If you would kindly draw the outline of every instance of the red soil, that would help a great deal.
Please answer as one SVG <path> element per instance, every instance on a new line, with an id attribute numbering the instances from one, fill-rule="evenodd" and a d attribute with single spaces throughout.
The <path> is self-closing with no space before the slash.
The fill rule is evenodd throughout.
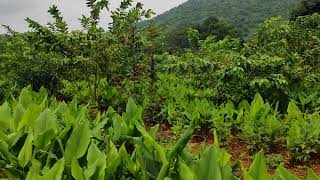
<path id="1" fill-rule="evenodd" d="M 277 145 L 277 147 L 274 147 L 272 153 L 281 154 L 281 156 L 284 161 L 285 167 L 294 174 L 304 179 L 306 178 L 308 168 L 311 168 L 316 174 L 320 176 L 320 154 L 311 158 L 311 160 L 307 163 L 295 163 L 290 160 L 289 151 L 282 145 Z M 231 138 L 225 147 L 223 147 L 231 156 L 231 163 L 235 163 L 238 161 L 240 161 L 244 167 L 248 169 L 252 162 L 252 158 L 250 155 L 251 150 L 249 146 L 239 139 L 235 138 Z M 193 152 L 197 153 L 200 149 L 203 144 L 206 146 L 213 144 L 214 138 L 212 134 L 207 129 L 203 129 L 195 132 L 193 136 L 189 142 L 193 148 Z M 160 128 L 158 138 L 160 139 L 164 139 L 168 140 L 172 139 L 171 124 L 165 123 L 160 125 Z M 270 176 L 275 173 L 275 169 L 269 169 Z"/>

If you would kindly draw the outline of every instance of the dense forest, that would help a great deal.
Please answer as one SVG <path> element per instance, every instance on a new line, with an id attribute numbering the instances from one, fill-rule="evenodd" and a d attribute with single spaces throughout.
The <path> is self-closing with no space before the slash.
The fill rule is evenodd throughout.
<path id="1" fill-rule="evenodd" d="M 290 18 L 290 11 L 300 0 L 271 0 L 267 1 L 263 0 L 237 0 L 239 1 L 231 0 L 189 0 L 183 4 L 168 11 L 158 16 L 154 19 L 158 24 L 162 25 L 167 32 L 176 30 L 184 26 L 189 26 L 192 24 L 198 24 L 202 22 L 209 17 L 217 17 L 228 24 L 236 27 L 242 34 L 242 36 L 246 37 L 251 35 L 256 31 L 257 25 L 266 19 L 272 16 L 282 16 L 285 18 Z"/>
<path id="2" fill-rule="evenodd" d="M 177 45 L 181 43 L 185 45 L 179 46 L 179 49 L 186 47 L 185 32 L 189 26 L 196 26 L 202 23 L 209 18 L 217 18 L 222 22 L 232 27 L 237 31 L 241 38 L 246 39 L 250 39 L 256 31 L 258 24 L 263 22 L 267 18 L 274 16 L 281 16 L 287 19 L 289 18 L 291 9 L 300 1 L 298 0 L 238 0 L 190 0 L 154 18 L 153 20 L 162 27 L 165 37 L 166 43 L 169 48 L 176 50 Z M 146 21 L 141 24 L 146 25 Z"/>
<path id="3" fill-rule="evenodd" d="M 29 28 L 28 32 L 17 32 L 9 26 L 3 26 L 8 32 L 0 38 L 0 178 L 37 180 L 64 179 L 86 180 L 91 179 L 132 179 L 231 180 L 236 179 L 253 180 L 284 180 L 299 179 L 316 180 L 320 178 L 320 27 L 319 2 L 315 0 L 291 1 L 286 0 L 270 1 L 257 0 L 243 1 L 191 0 L 151 21 L 141 21 L 152 18 L 153 11 L 132 0 L 122 0 L 118 8 L 110 10 L 108 0 L 86 0 L 86 6 L 90 11 L 89 15 L 79 15 L 82 29 L 70 30 L 57 5 L 50 6 L 48 12 L 53 20 L 45 25 L 26 17 Z M 175 28 L 183 29 L 176 49 L 169 46 L 167 32 L 176 32 Z M 99 25 L 101 14 L 106 11 L 111 14 L 111 21 L 107 30 Z M 162 25 L 170 21 L 172 27 Z M 243 37 L 252 36 L 249 40 Z"/>

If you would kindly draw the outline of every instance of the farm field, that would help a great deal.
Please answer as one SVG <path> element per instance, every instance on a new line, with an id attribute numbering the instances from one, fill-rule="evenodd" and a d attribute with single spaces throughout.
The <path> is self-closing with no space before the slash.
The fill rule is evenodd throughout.
<path id="1" fill-rule="evenodd" d="M 186 46 L 173 49 L 166 44 L 166 37 L 155 21 L 144 21 L 144 27 L 140 26 L 141 21 L 151 18 L 154 14 L 151 9 L 145 9 L 142 3 L 124 0 L 114 9 L 109 9 L 109 2 L 105 0 L 85 0 L 90 14 L 80 16 L 81 29 L 71 30 L 58 7 L 54 5 L 49 7 L 48 14 L 52 17 L 50 22 L 43 24 L 26 17 L 29 28 L 27 32 L 18 32 L 9 26 L 3 25 L 7 33 L 0 36 L 0 178 L 37 180 L 42 179 L 47 180 L 74 179 L 78 180 L 99 179 L 215 180 L 243 179 L 248 180 L 284 180 L 299 179 L 320 180 L 320 16 L 317 12 L 320 6 L 316 1 L 303 1 L 292 10 L 289 19 L 278 16 L 265 19 L 258 27 L 252 38 L 244 41 L 232 26 L 226 24 L 217 18 L 210 17 L 198 26 L 191 26 L 184 29 Z M 102 14 L 106 12 L 110 13 L 111 21 L 107 28 L 101 27 Z"/>

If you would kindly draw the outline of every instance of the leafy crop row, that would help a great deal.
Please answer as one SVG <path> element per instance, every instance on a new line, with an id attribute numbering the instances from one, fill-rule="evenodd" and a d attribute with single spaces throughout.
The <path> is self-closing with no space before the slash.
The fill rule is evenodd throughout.
<path id="1" fill-rule="evenodd" d="M 247 179 L 269 179 L 265 159 L 262 151 L 256 155 L 251 167 L 247 170 L 238 163 L 232 164 L 230 160 L 230 155 L 224 150 L 219 148 L 217 136 L 215 139 L 215 144 L 202 150 L 193 158 L 184 148 L 192 135 L 198 122 L 193 120 L 177 142 L 169 148 L 165 148 L 157 142 L 158 125 L 147 131 L 142 120 L 142 108 L 136 105 L 130 98 L 125 111 L 121 116 L 111 108 L 105 113 L 97 115 L 95 119 L 90 120 L 87 106 L 78 106 L 76 100 L 67 104 L 48 97 L 45 92 L 35 93 L 25 88 L 18 98 L 9 103 L 4 103 L 0 108 L 1 137 L 0 142 L 0 155 L 1 171 L 5 177 L 14 178 L 39 179 L 166 179 L 236 179 L 240 177 Z M 272 179 L 297 178 L 280 165 Z M 310 180 L 319 178 L 310 170 L 308 176 Z M 235 172 L 239 167 L 241 171 L 240 175 Z"/>
<path id="2" fill-rule="evenodd" d="M 270 151 L 274 148 L 286 142 L 286 146 L 291 152 L 292 158 L 298 160 L 307 160 L 313 154 L 320 153 L 319 145 L 320 139 L 320 112 L 308 113 L 302 113 L 293 101 L 289 103 L 286 114 L 283 117 L 278 110 L 273 108 L 268 102 L 264 102 L 260 94 L 256 94 L 254 99 L 250 105 L 245 99 L 237 107 L 231 102 L 217 106 L 205 99 L 200 100 L 197 98 L 194 100 L 167 100 L 167 105 L 163 108 L 162 115 L 167 118 L 174 124 L 181 129 L 192 120 L 196 120 L 201 127 L 210 127 L 211 132 L 216 131 L 220 138 L 225 142 L 234 136 L 242 138 L 246 143 L 256 150 L 263 149 Z"/>

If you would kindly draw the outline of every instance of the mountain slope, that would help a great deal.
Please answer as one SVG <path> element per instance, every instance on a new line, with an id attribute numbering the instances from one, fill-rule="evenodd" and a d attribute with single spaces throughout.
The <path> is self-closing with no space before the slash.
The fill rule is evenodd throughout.
<path id="1" fill-rule="evenodd" d="M 225 22 L 236 27 L 241 33 L 245 37 L 251 35 L 255 30 L 258 24 L 268 17 L 281 15 L 288 18 L 290 11 L 300 0 L 189 0 L 181 5 L 166 12 L 154 18 L 157 23 L 164 27 L 165 31 L 168 32 L 180 29 L 191 24 L 196 24 L 201 22 L 209 17 L 216 17 Z"/>

